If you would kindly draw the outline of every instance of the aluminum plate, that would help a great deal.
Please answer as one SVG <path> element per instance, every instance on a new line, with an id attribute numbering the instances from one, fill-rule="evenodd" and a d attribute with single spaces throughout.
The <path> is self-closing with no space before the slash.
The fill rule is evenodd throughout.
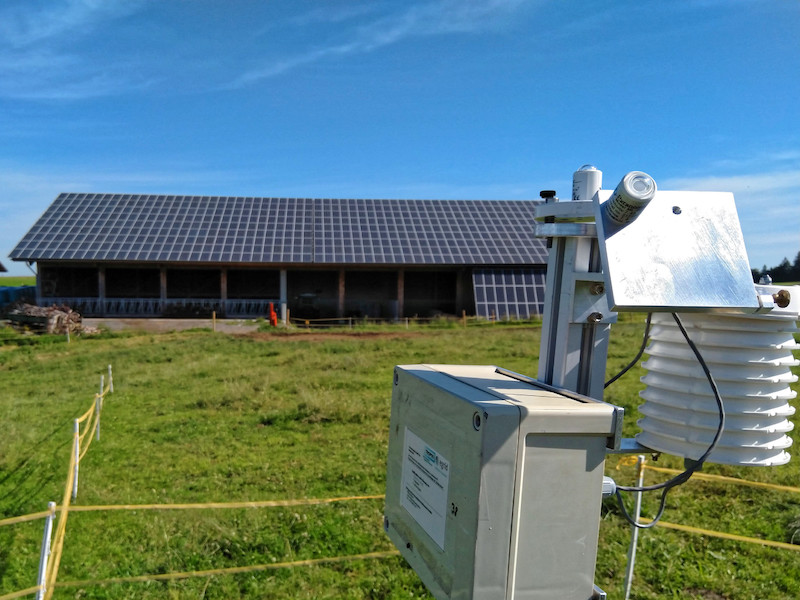
<path id="1" fill-rule="evenodd" d="M 602 207 L 611 195 L 611 190 L 601 190 L 595 198 L 595 211 L 599 245 L 603 262 L 609 301 L 614 310 L 651 311 L 754 312 L 759 306 L 733 196 L 727 192 L 658 191 L 653 199 L 631 223 L 620 227 L 604 218 Z"/>

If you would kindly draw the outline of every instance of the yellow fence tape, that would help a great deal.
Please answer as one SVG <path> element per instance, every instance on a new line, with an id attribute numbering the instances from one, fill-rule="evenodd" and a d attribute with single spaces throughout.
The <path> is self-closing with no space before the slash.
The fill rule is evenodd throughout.
<path id="1" fill-rule="evenodd" d="M 791 492 L 796 493 L 800 493 L 800 488 L 769 483 L 752 481 L 730 477 L 696 472 L 691 476 L 697 479 L 704 480 L 722 482 L 774 490 Z M 677 474 L 682 472 L 681 470 L 645 465 L 646 469 L 658 472 Z"/>
<path id="2" fill-rule="evenodd" d="M 43 511 L 41 512 L 33 513 L 16 517 L 8 518 L 0 520 L 0 527 L 39 519 L 47 517 L 50 511 Z M 2 600 L 1 596 L 0 600 Z"/>
<path id="3" fill-rule="evenodd" d="M 327 564 L 360 560 L 377 559 L 399 556 L 399 551 L 392 550 L 337 557 L 331 557 L 255 565 L 214 569 L 199 571 L 144 575 L 104 579 L 61 582 L 56 583 L 57 587 L 85 587 L 89 586 L 154 581 L 163 581 L 192 578 L 246 573 L 259 571 Z"/>
<path id="4" fill-rule="evenodd" d="M 800 545 L 774 541 L 720 532 L 684 525 L 671 523 L 663 521 L 659 521 L 657 527 L 662 527 L 690 533 L 723 539 L 753 544 L 778 548 L 787 550 L 800 551 Z M 644 523 L 652 522 L 647 518 L 641 517 L 640 521 Z"/>
<path id="5" fill-rule="evenodd" d="M 352 496 L 328 498 L 293 499 L 283 500 L 247 501 L 238 502 L 213 503 L 155 504 L 109 505 L 71 505 L 70 512 L 76 512 L 110 511 L 119 510 L 179 510 L 212 509 L 259 508 L 313 505 L 317 505 L 356 500 L 384 499 L 384 494 L 378 495 Z"/>
<path id="6" fill-rule="evenodd" d="M 10 593 L 2 596 L 0 596 L 0 600 L 10 600 L 22 597 L 36 594 L 40 589 L 41 586 L 37 586 L 35 587 L 29 588 Z"/>

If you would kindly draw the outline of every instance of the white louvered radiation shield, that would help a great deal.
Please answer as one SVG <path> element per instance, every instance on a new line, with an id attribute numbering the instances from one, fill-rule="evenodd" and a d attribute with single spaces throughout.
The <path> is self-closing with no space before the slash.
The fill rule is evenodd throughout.
<path id="1" fill-rule="evenodd" d="M 737 465 L 773 466 L 787 463 L 791 456 L 786 450 L 793 442 L 787 434 L 793 427 L 788 418 L 796 411 L 789 403 L 797 394 L 789 386 L 798 379 L 791 369 L 800 363 L 792 354 L 800 345 L 795 340 L 800 299 L 800 286 L 789 288 L 793 300 L 788 307 L 764 314 L 730 315 L 683 313 L 680 317 L 690 337 L 697 346 L 718 386 L 726 413 L 726 427 L 708 462 Z M 642 431 L 635 437 L 639 443 L 651 449 L 691 459 L 698 459 L 711 444 L 719 423 L 718 408 L 706 376 L 671 315 L 663 313 L 653 315 L 650 342 L 646 351 L 650 358 L 642 364 L 648 373 L 641 379 L 648 387 L 639 394 L 646 402 L 638 408 L 643 417 L 637 422 Z M 757 286 L 760 293 L 778 291 L 778 287 Z"/>

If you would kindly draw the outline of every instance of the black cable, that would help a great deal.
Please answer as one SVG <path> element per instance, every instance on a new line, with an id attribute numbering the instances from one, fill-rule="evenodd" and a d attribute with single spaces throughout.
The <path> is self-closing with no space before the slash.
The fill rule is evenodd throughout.
<path id="1" fill-rule="evenodd" d="M 640 529 L 648 529 L 654 527 L 662 517 L 666 506 L 666 497 L 671 488 L 670 489 L 666 489 L 661 493 L 659 508 L 654 518 L 649 523 L 645 524 L 638 522 L 631 517 L 624 505 L 620 490 L 618 488 L 615 493 L 622 513 L 625 519 L 632 525 Z"/>
<path id="2" fill-rule="evenodd" d="M 687 343 L 697 359 L 708 380 L 718 408 L 719 420 L 718 428 L 710 445 L 700 457 L 680 474 L 665 482 L 648 486 L 617 486 L 616 495 L 623 515 L 629 523 L 639 528 L 648 528 L 654 526 L 662 516 L 665 505 L 667 493 L 673 488 L 684 483 L 690 479 L 693 473 L 700 469 L 710 454 L 716 447 L 724 431 L 726 417 L 723 402 L 719 390 L 706 362 L 702 357 L 697 347 L 690 338 L 677 313 L 672 313 L 673 318 Z M 648 524 L 644 525 L 632 519 L 625 508 L 620 491 L 637 492 L 654 491 L 663 490 L 661 497 L 659 510 L 655 518 Z"/>
<path id="3" fill-rule="evenodd" d="M 608 387 L 630 370 L 641 358 L 644 353 L 649 337 L 651 323 L 652 313 L 648 313 L 642 343 L 638 352 L 635 358 L 618 373 L 610 379 L 604 384 L 604 389 Z"/>

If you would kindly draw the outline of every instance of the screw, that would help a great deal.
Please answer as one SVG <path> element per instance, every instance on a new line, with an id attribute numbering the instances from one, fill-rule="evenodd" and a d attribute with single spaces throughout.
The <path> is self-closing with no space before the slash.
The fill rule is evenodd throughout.
<path id="1" fill-rule="evenodd" d="M 603 294 L 605 290 L 604 288 L 604 284 L 599 282 L 595 282 L 590 285 L 590 293 L 593 295 L 599 295 Z"/>
<path id="2" fill-rule="evenodd" d="M 790 304 L 791 300 L 791 296 L 788 290 L 783 289 L 774 294 L 773 295 L 773 299 L 776 305 L 781 308 L 786 308 Z"/>
<path id="3" fill-rule="evenodd" d="M 677 215 L 681 214 L 682 210 L 679 206 L 673 206 L 672 209 L 673 214 Z"/>
<path id="4" fill-rule="evenodd" d="M 603 318 L 603 314 L 599 312 L 595 312 L 590 314 L 587 318 L 587 322 L 592 323 L 596 323 L 602 320 Z"/>

